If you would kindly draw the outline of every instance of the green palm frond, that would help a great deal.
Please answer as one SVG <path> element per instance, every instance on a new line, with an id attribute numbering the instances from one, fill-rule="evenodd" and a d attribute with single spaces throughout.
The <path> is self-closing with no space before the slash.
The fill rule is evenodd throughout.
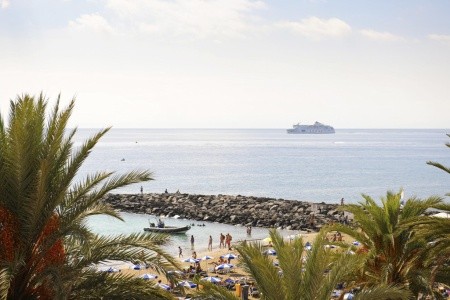
<path id="1" fill-rule="evenodd" d="M 427 245 L 430 235 L 430 227 L 425 224 L 430 224 L 432 218 L 426 216 L 427 209 L 443 206 L 442 197 L 431 197 L 424 200 L 413 198 L 408 199 L 404 205 L 400 206 L 401 196 L 401 191 L 397 193 L 389 192 L 381 200 L 381 205 L 377 204 L 373 199 L 366 195 L 362 197 L 367 201 L 354 205 L 346 205 L 339 209 L 353 213 L 355 226 L 351 227 L 339 224 L 324 228 L 328 231 L 338 230 L 349 235 L 362 243 L 368 252 L 366 256 L 363 272 L 358 280 L 360 284 L 370 287 L 380 284 L 407 286 L 413 289 L 420 290 L 423 285 L 417 286 L 421 282 L 417 280 L 419 272 L 423 277 L 432 274 L 425 272 L 430 265 L 428 264 L 429 258 L 433 256 L 431 248 Z"/>
<path id="2" fill-rule="evenodd" d="M 411 299 L 412 293 L 406 289 L 400 287 L 389 285 L 378 285 L 373 287 L 365 289 L 356 294 L 355 300 L 406 300 Z"/>
<path id="3" fill-rule="evenodd" d="M 156 286 L 156 284 L 144 280 L 140 278 L 136 278 L 129 275 L 125 275 L 120 273 L 110 274 L 104 272 L 100 273 L 87 270 L 83 272 L 82 276 L 83 280 L 73 288 L 71 293 L 68 298 L 71 299 L 140 299 L 144 300 L 151 299 L 158 300 L 173 299 L 173 295 Z"/>
<path id="4" fill-rule="evenodd" d="M 199 300 L 239 300 L 240 298 L 230 291 L 226 290 L 224 287 L 216 285 L 212 283 L 197 280 L 193 281 L 197 284 L 202 284 L 203 288 L 195 292 L 192 298 L 192 299 Z"/>
<path id="5" fill-rule="evenodd" d="M 109 128 L 100 131 L 88 139 L 79 147 L 75 149 L 73 139 L 77 130 L 67 130 L 67 125 L 74 107 L 73 99 L 66 108 L 61 108 L 59 95 L 51 112 L 46 115 L 47 101 L 44 95 L 34 96 L 24 95 L 11 102 L 8 125 L 0 115 L 0 196 L 0 229 L 6 232 L 0 245 L 0 268 L 7 269 L 7 274 L 2 271 L 0 279 L 0 291 L 6 291 L 8 298 L 67 298 L 68 293 L 74 298 L 92 297 L 86 288 L 95 281 L 112 284 L 110 289 L 96 288 L 110 298 L 119 298 L 126 294 L 128 298 L 140 299 L 145 297 L 155 299 L 166 299 L 165 292 L 152 286 L 135 293 L 136 288 L 141 288 L 143 283 L 120 275 L 106 277 L 101 273 L 91 271 L 92 265 L 110 259 L 143 262 L 158 272 L 165 273 L 168 267 L 178 267 L 177 263 L 161 246 L 169 241 L 167 236 L 143 235 L 104 237 L 94 235 L 86 225 L 87 217 L 100 214 L 122 219 L 118 213 L 101 200 L 106 194 L 116 189 L 135 183 L 152 179 L 150 171 L 134 171 L 119 175 L 112 172 L 99 172 L 88 176 L 79 183 L 75 182 L 76 175 L 99 140 L 108 132 Z M 76 297 L 76 291 L 87 293 Z"/>

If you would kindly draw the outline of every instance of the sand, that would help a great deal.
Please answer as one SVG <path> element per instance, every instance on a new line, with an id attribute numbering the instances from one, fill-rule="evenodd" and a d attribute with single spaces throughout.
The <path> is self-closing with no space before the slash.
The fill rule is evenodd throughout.
<path id="1" fill-rule="evenodd" d="M 233 259 L 229 262 L 235 266 L 228 272 L 219 274 L 214 271 L 214 264 L 211 262 L 217 262 L 221 256 L 230 253 L 238 255 L 238 252 L 233 250 L 229 251 L 228 249 L 224 248 L 213 247 L 212 251 L 205 251 L 197 252 L 197 258 L 201 258 L 207 255 L 213 257 L 213 259 L 201 261 L 200 265 L 203 270 L 207 272 L 208 276 L 219 277 L 222 281 L 228 278 L 237 279 L 244 278 L 248 279 L 249 275 L 243 269 L 238 266 L 239 258 Z M 155 279 L 155 281 L 161 280 L 162 283 L 167 284 L 169 283 L 163 274 L 158 274 L 151 269 L 134 270 L 134 265 L 131 263 L 116 261 L 108 261 L 98 267 L 104 271 L 110 267 L 117 268 L 120 272 L 138 277 L 140 277 L 147 273 L 150 274 L 154 274 L 158 275 L 158 279 Z M 306 233 L 301 235 L 305 243 L 308 241 L 312 243 L 318 233 Z M 180 265 L 184 268 L 188 268 L 191 264 L 187 262 L 181 262 L 182 259 L 192 257 L 185 252 L 184 258 L 180 258 Z M 289 240 L 289 237 L 283 237 L 288 240 Z M 265 243 L 259 240 L 264 245 Z"/>

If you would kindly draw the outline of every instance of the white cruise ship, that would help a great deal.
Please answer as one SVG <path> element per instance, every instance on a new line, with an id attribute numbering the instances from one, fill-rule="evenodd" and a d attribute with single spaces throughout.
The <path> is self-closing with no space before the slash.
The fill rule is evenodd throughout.
<path id="1" fill-rule="evenodd" d="M 331 134 L 335 133 L 335 131 L 333 127 L 328 125 L 325 125 L 321 123 L 316 121 L 313 125 L 305 125 L 295 124 L 292 129 L 287 129 L 287 133 L 294 134 Z"/>

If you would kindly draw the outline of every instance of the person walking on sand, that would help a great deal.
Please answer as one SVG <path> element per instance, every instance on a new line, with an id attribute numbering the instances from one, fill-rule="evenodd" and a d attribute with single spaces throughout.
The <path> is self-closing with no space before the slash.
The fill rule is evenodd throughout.
<path id="1" fill-rule="evenodd" d="M 225 237 L 221 232 L 220 237 L 220 241 L 219 248 L 222 248 L 222 245 L 225 249 Z"/>
<path id="2" fill-rule="evenodd" d="M 211 251 L 212 251 L 212 237 L 210 234 L 208 242 L 208 250 Z"/>
<path id="3" fill-rule="evenodd" d="M 193 250 L 194 246 L 194 240 L 195 242 L 194 237 L 195 236 L 191 235 L 191 241 L 190 239 L 191 243 L 191 247 Z"/>
<path id="4" fill-rule="evenodd" d="M 182 249 L 179 245 L 178 250 L 179 248 L 179 258 L 183 257 L 182 250 Z"/>

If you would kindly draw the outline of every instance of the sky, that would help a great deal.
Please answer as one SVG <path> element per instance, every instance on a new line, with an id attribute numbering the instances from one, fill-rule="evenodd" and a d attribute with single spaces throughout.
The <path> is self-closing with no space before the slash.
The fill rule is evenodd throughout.
<path id="1" fill-rule="evenodd" d="M 8 115 L 10 101 L 25 93 L 35 95 L 43 92 L 52 104 L 60 93 L 63 106 L 75 97 L 76 103 L 71 125 L 92 128 L 111 126 L 115 128 L 288 128 L 295 123 L 309 124 L 318 121 L 340 128 L 450 128 L 450 0 L 269 0 L 265 1 L 239 0 L 0 0 L 0 111 L 3 117 Z"/>

